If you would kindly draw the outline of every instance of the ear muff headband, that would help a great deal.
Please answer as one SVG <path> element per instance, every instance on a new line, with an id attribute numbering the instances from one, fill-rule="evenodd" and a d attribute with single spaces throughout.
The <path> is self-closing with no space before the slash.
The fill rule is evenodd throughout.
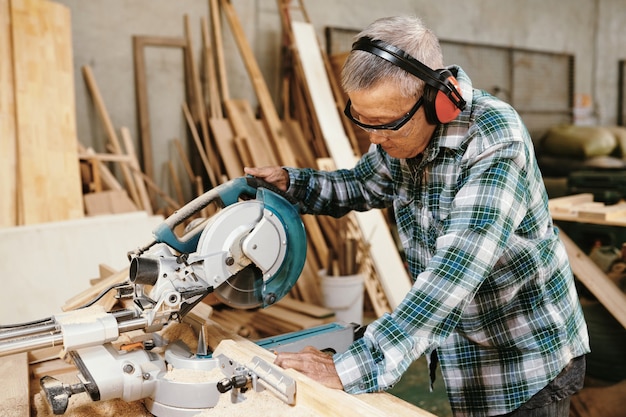
<path id="1" fill-rule="evenodd" d="M 352 50 L 362 50 L 373 54 L 399 67 L 422 80 L 426 83 L 424 94 L 424 107 L 428 122 L 434 124 L 451 122 L 464 108 L 466 103 L 461 94 L 458 82 L 448 70 L 433 70 L 401 49 L 380 40 L 374 40 L 368 37 L 364 37 L 357 40 L 352 46 Z M 428 92 L 428 87 L 437 91 Z"/>

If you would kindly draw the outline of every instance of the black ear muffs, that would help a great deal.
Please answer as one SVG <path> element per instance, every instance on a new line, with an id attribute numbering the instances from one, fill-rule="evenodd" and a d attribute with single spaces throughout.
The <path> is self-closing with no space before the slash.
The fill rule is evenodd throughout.
<path id="1" fill-rule="evenodd" d="M 374 40 L 368 37 L 364 37 L 357 40 L 352 46 L 352 50 L 362 50 L 373 54 L 401 68 L 425 82 L 423 97 L 423 104 L 427 121 L 432 124 L 444 124 L 454 120 L 467 104 L 462 97 L 458 82 L 449 70 L 444 69 L 434 70 L 411 56 L 401 49 L 380 40 Z"/>

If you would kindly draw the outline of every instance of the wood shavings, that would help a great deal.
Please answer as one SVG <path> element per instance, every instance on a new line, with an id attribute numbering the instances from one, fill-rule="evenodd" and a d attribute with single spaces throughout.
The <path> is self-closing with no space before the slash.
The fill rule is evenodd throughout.
<path id="1" fill-rule="evenodd" d="M 189 369 L 177 368 L 170 368 L 163 378 L 167 380 L 182 382 L 195 382 L 218 381 L 226 377 L 219 367 L 217 367 L 210 371 L 202 370 Z"/>
<path id="2" fill-rule="evenodd" d="M 274 396 L 270 391 L 266 390 L 259 392 L 252 390 L 248 390 L 243 394 L 246 399 L 241 402 L 236 403 L 232 403 L 231 397 L 231 393 L 226 393 L 221 395 L 217 405 L 213 408 L 198 413 L 193 417 L 215 417 L 213 416 L 226 417 L 259 416 L 286 417 L 317 417 L 319 414 L 298 405 L 291 406 Z"/>
<path id="3" fill-rule="evenodd" d="M 198 336 L 191 326 L 189 324 L 181 323 L 171 323 L 162 331 L 161 336 L 169 342 L 167 343 L 171 343 L 175 341 L 180 340 L 187 345 L 192 352 L 194 352 L 197 350 L 198 340 Z"/>

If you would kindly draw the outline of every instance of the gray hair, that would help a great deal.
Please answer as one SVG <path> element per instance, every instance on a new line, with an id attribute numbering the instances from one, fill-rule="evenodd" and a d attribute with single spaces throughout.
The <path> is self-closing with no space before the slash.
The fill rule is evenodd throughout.
<path id="1" fill-rule="evenodd" d="M 443 60 L 441 48 L 435 34 L 423 24 L 419 18 L 406 16 L 379 18 L 355 36 L 355 41 L 364 37 L 369 37 L 375 40 L 381 40 L 403 50 L 432 69 L 438 69 L 443 68 Z M 381 81 L 396 81 L 400 87 L 401 94 L 407 97 L 421 95 L 425 83 L 420 79 L 397 66 L 369 52 L 358 50 L 352 50 L 349 55 L 342 70 L 341 80 L 343 88 L 347 93 L 370 88 Z"/>

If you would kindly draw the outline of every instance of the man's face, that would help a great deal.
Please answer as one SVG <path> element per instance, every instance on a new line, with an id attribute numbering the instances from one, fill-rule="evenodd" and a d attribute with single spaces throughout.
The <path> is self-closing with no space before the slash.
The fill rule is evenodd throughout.
<path id="1" fill-rule="evenodd" d="M 419 97 L 405 97 L 401 96 L 399 89 L 393 82 L 383 82 L 370 89 L 351 92 L 349 96 L 351 103 L 350 107 L 352 116 L 361 124 L 370 125 L 385 125 L 407 117 L 407 115 L 417 104 Z M 377 129 L 363 129 L 368 132 L 370 142 L 379 145 L 392 157 L 402 159 L 413 158 L 425 150 L 436 127 L 427 123 L 423 107 L 420 106 L 412 117 L 397 130 Z"/>

